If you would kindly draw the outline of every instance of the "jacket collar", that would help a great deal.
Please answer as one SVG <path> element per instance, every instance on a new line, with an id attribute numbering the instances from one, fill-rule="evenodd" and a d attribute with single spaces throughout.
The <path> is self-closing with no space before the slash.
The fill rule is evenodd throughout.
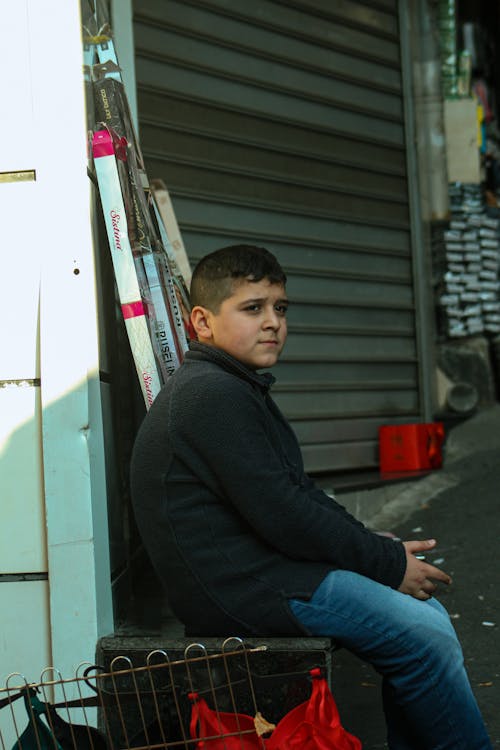
<path id="1" fill-rule="evenodd" d="M 186 360 L 191 361 L 201 361 L 199 360 L 214 362 L 226 370 L 257 386 L 262 390 L 267 392 L 275 381 L 274 376 L 267 372 L 263 373 L 259 373 L 249 368 L 223 350 L 216 347 L 203 344 L 197 341 L 189 341 L 189 350 L 186 355 Z"/>

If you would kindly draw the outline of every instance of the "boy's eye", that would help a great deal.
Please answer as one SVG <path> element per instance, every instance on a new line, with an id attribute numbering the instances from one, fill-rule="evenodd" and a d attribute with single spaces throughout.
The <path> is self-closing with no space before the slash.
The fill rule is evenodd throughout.
<path id="1" fill-rule="evenodd" d="M 265 305 L 259 302 L 254 302 L 246 305 L 243 309 L 246 312 L 258 314 L 264 309 Z M 287 313 L 288 309 L 288 303 L 277 303 L 273 305 L 273 308 L 279 315 L 284 317 Z"/>

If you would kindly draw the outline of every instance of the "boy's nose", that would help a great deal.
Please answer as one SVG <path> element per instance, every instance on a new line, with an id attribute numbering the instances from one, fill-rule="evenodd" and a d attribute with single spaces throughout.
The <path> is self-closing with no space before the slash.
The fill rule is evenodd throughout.
<path id="1" fill-rule="evenodd" d="M 270 310 L 268 310 L 263 322 L 264 328 L 269 328 L 278 329 L 281 324 L 281 319 L 277 312 L 273 308 Z"/>

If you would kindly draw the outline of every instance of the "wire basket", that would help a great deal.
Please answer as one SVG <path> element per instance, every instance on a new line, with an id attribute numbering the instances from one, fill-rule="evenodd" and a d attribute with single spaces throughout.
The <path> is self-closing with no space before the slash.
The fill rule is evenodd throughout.
<path id="1" fill-rule="evenodd" d="M 193 643 L 186 648 L 182 659 L 170 660 L 166 651 L 157 649 L 149 653 L 144 664 L 136 667 L 128 656 L 116 656 L 107 669 L 88 663 L 81 664 L 72 678 L 65 680 L 53 666 L 45 669 L 37 682 L 29 682 L 19 673 L 9 674 L 4 687 L 0 689 L 0 750 L 154 750 L 162 748 L 194 748 L 210 750 L 248 750 L 265 746 L 261 737 L 270 727 L 259 714 L 250 664 L 252 654 L 265 650 L 265 646 L 250 646 L 238 638 L 225 639 L 218 653 L 209 653 L 203 644 Z"/>

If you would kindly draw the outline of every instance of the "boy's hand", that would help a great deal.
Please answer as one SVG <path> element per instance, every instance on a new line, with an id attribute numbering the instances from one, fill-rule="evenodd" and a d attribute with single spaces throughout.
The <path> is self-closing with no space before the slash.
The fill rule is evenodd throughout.
<path id="1" fill-rule="evenodd" d="M 433 581 L 440 581 L 446 584 L 451 584 L 451 578 L 445 572 L 434 566 L 416 557 L 415 554 L 425 552 L 433 548 L 437 544 L 435 539 L 420 541 L 407 541 L 403 542 L 406 552 L 407 564 L 406 573 L 398 590 L 421 600 L 427 600 L 431 597 L 437 586 Z"/>

